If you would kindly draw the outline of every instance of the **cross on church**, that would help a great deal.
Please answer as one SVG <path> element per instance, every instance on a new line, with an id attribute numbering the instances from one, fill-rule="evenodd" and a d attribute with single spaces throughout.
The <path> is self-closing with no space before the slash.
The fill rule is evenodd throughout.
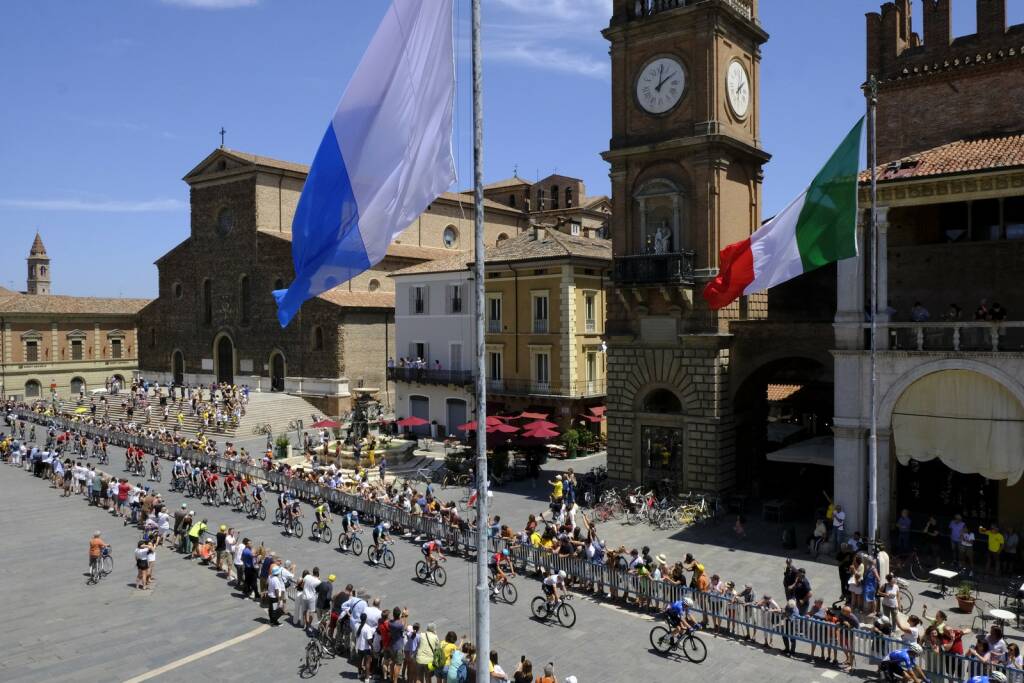
<path id="1" fill-rule="evenodd" d="M 223 126 L 222 126 L 219 132 L 221 139 L 220 147 L 223 148 L 224 146 L 224 142 L 226 131 Z"/>

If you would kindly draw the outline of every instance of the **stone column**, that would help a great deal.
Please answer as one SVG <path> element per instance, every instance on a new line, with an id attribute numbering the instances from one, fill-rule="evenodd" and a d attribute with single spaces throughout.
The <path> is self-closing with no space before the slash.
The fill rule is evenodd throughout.
<path id="1" fill-rule="evenodd" d="M 837 262 L 837 308 L 835 318 L 835 336 L 836 348 L 846 350 L 861 349 L 864 342 L 863 328 L 865 305 L 864 299 L 865 267 L 867 256 L 865 252 L 865 235 L 867 231 L 867 211 L 858 212 L 857 233 L 858 256 L 854 259 L 845 259 Z"/>
<path id="2" fill-rule="evenodd" d="M 834 441 L 834 490 L 833 499 L 836 504 L 841 505 L 846 513 L 846 526 L 847 536 L 858 530 L 864 532 L 867 519 L 867 438 L 866 431 L 858 426 L 840 426 L 838 424 L 833 427 Z"/>

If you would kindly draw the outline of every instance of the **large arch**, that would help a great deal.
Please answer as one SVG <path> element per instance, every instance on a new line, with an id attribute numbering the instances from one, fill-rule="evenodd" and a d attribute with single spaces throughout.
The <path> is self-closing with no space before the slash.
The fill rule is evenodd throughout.
<path id="1" fill-rule="evenodd" d="M 631 367 L 631 373 L 622 386 L 620 397 L 621 402 L 632 406 L 637 409 L 645 396 L 652 390 L 658 388 L 668 389 L 678 395 L 686 413 L 697 413 L 700 407 L 699 397 L 691 379 L 687 373 L 684 365 L 680 362 L 674 349 L 658 349 L 650 352 L 649 356 L 639 357 Z"/>
<path id="2" fill-rule="evenodd" d="M 172 360 L 171 364 L 172 368 L 172 382 L 174 385 L 181 386 L 184 384 L 184 357 L 183 352 L 179 349 L 175 349 L 172 353 Z"/>
<path id="3" fill-rule="evenodd" d="M 86 380 L 80 376 L 75 376 L 70 381 L 70 394 L 79 394 L 84 392 L 87 387 Z"/>
<path id="4" fill-rule="evenodd" d="M 213 340 L 212 351 L 215 377 L 217 382 L 234 383 L 234 376 L 237 365 L 236 358 L 236 348 L 233 339 L 228 332 L 219 332 Z"/>
<path id="5" fill-rule="evenodd" d="M 285 390 L 285 378 L 287 374 L 287 368 L 286 359 L 283 352 L 279 349 L 275 349 L 270 355 L 268 364 L 271 388 L 271 391 L 280 392 Z"/>

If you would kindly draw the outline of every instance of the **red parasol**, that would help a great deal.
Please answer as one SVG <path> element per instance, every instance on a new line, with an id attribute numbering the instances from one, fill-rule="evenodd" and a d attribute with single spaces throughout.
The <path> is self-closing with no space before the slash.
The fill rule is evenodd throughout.
<path id="1" fill-rule="evenodd" d="M 416 416 L 412 416 L 399 420 L 396 424 L 400 427 L 416 427 L 425 425 L 430 423 L 426 420 Z"/>
<path id="2" fill-rule="evenodd" d="M 519 431 L 520 428 L 500 422 L 499 423 L 487 426 L 486 433 L 514 433 Z"/>
<path id="3" fill-rule="evenodd" d="M 508 418 L 501 416 L 494 415 L 490 415 L 486 418 L 486 422 L 488 426 L 499 424 L 504 424 Z"/>
<path id="4" fill-rule="evenodd" d="M 603 416 L 606 411 L 606 406 L 594 406 L 589 408 L 590 413 L 596 416 Z"/>
<path id="5" fill-rule="evenodd" d="M 316 429 L 325 428 L 339 428 L 341 425 L 337 422 L 330 420 L 324 419 L 313 424 L 311 428 L 318 428 Z"/>
<path id="6" fill-rule="evenodd" d="M 514 418 L 517 419 L 523 419 L 542 420 L 546 419 L 548 415 L 544 413 L 526 412 L 524 411 L 519 415 Z"/>
<path id="7" fill-rule="evenodd" d="M 461 431 L 477 431 L 477 421 L 472 421 L 457 426 L 457 429 Z"/>
<path id="8" fill-rule="evenodd" d="M 543 428 L 524 433 L 523 436 L 527 438 L 533 438 L 548 439 L 556 437 L 560 435 L 560 433 L 554 429 Z"/>
<path id="9" fill-rule="evenodd" d="M 585 420 L 592 423 L 598 423 L 604 421 L 606 418 L 602 415 L 591 415 L 583 414 L 579 416 Z"/>
<path id="10" fill-rule="evenodd" d="M 524 431 L 535 431 L 543 429 L 555 429 L 559 426 L 555 423 L 543 420 L 536 420 L 538 421 L 530 422 L 523 426 Z"/>

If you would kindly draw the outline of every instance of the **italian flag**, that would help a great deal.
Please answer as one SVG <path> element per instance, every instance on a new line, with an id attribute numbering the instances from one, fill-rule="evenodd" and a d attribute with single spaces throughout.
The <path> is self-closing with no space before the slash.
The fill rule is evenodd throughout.
<path id="1" fill-rule="evenodd" d="M 718 276 L 704 287 L 703 295 L 712 310 L 718 310 L 741 296 L 764 290 L 832 262 L 856 256 L 857 189 L 861 138 L 864 119 L 861 118 L 804 192 L 781 212 L 753 233 L 748 239 L 729 245 L 720 251 Z"/>

